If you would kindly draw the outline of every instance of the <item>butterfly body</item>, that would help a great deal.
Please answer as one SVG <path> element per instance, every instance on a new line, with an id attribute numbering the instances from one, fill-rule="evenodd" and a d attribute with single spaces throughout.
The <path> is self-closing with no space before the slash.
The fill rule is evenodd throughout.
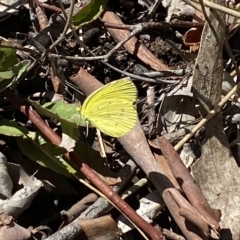
<path id="1" fill-rule="evenodd" d="M 137 121 L 137 112 L 134 105 L 137 98 L 137 90 L 134 84 L 130 81 L 125 79 L 114 81 L 98 89 L 91 94 L 87 97 L 79 111 L 83 120 L 87 121 L 92 126 L 98 128 L 102 132 L 110 136 L 115 137 L 120 137 L 124 135 L 130 131 L 135 125 Z"/>

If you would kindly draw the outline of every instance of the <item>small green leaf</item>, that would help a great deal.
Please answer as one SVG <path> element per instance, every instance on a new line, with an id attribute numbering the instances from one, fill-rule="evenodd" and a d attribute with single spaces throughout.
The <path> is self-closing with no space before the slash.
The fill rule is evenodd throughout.
<path id="1" fill-rule="evenodd" d="M 25 100 L 34 107 L 38 113 L 47 117 L 48 117 L 59 120 L 70 127 L 87 126 L 87 124 L 81 117 L 78 111 L 77 110 L 77 106 L 75 103 L 69 104 L 62 101 L 50 102 L 46 103 L 42 106 L 35 102 L 29 100 Z"/>
<path id="2" fill-rule="evenodd" d="M 8 43 L 8 41 L 1 37 L 0 38 L 0 69 L 1 73 L 3 71 L 11 70 L 14 65 L 17 64 L 17 59 L 16 50 L 12 48 L 2 47 L 1 48 L 1 43 L 4 42 L 4 43 Z"/>
<path id="3" fill-rule="evenodd" d="M 8 80 L 11 80 L 13 78 L 14 74 L 12 70 L 10 70 L 6 71 L 0 72 L 0 80 L 6 80 L 4 79 Z"/>
<path id="4" fill-rule="evenodd" d="M 31 63 L 29 60 L 22 60 L 24 61 L 20 62 L 13 66 L 12 71 L 13 71 L 15 75 L 14 80 L 14 82 L 17 82 L 25 71 L 26 71 L 28 67 Z"/>
<path id="5" fill-rule="evenodd" d="M 25 155 L 32 160 L 35 161 L 42 166 L 51 169 L 51 170 L 68 177 L 73 177 L 74 173 L 75 174 L 79 175 L 72 165 L 66 160 L 62 158 L 62 156 L 66 151 L 66 150 L 53 144 L 50 142 L 43 143 L 46 140 L 38 133 L 32 133 L 27 136 L 31 136 L 31 139 L 30 137 L 22 138 L 16 138 L 17 143 L 23 154 Z M 42 142 L 43 144 L 39 144 L 39 142 Z"/>
<path id="6" fill-rule="evenodd" d="M 13 80 L 14 72 L 13 74 L 12 70 L 10 70 L 8 71 L 0 72 L 0 92 L 4 90 L 12 84 Z"/>
<path id="7" fill-rule="evenodd" d="M 60 174 L 70 177 L 76 176 L 85 180 L 85 176 L 81 173 L 79 169 L 76 169 L 72 163 L 71 163 L 62 155 L 66 153 L 66 150 L 60 147 L 53 144 L 47 140 L 45 136 L 38 132 L 28 132 L 27 137 L 21 138 L 15 138 L 16 141 L 22 153 L 32 160 L 35 161 L 42 166 L 50 169 Z M 75 153 L 82 158 L 84 162 L 85 162 L 98 173 L 105 177 L 111 178 L 115 178 L 116 176 L 109 168 L 104 165 L 104 162 L 99 153 L 91 148 L 90 146 L 81 142 L 77 142 L 75 149 Z"/>
<path id="8" fill-rule="evenodd" d="M 31 62 L 27 60 L 23 60 L 25 61 L 20 62 L 13 66 L 11 70 L 5 71 L 0 72 L 0 92 L 4 90 L 8 87 L 9 87 L 13 84 L 17 82 L 30 64 Z"/>
<path id="9" fill-rule="evenodd" d="M 80 26 L 87 24 L 97 19 L 101 14 L 106 6 L 107 0 L 90 0 L 90 2 L 85 6 L 77 12 L 77 13 L 73 18 L 74 25 L 79 27 Z"/>
<path id="10" fill-rule="evenodd" d="M 14 122 L 7 120 L 0 120 L 0 134 L 8 136 L 17 137 L 25 136 L 28 132 L 28 131 L 25 127 L 21 126 L 20 126 L 15 122 Z"/>
<path id="11" fill-rule="evenodd" d="M 36 132 L 29 132 L 25 138 L 28 138 L 34 141 L 40 145 L 42 145 L 48 142 L 48 139 L 44 136 L 43 136 L 40 134 Z"/>

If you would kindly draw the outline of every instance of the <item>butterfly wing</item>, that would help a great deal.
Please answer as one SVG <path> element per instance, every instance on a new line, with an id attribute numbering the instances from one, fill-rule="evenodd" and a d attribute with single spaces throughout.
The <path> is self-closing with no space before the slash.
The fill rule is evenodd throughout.
<path id="1" fill-rule="evenodd" d="M 135 86 L 131 81 L 124 79 L 120 80 L 114 81 L 93 92 L 85 101 L 82 106 L 81 110 L 81 114 L 84 119 L 90 122 L 91 125 L 97 128 L 104 133 L 110 136 L 116 137 L 120 137 L 124 135 L 128 132 L 135 126 L 137 119 L 137 113 L 134 104 L 136 100 L 137 96 L 137 90 Z"/>

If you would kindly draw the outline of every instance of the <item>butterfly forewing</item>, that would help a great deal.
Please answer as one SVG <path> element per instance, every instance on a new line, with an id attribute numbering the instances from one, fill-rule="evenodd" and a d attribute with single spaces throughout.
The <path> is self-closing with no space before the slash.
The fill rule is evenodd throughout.
<path id="1" fill-rule="evenodd" d="M 94 102 L 98 103 L 98 100 L 105 99 L 119 98 L 120 99 L 124 98 L 130 101 L 136 101 L 137 95 L 137 91 L 135 86 L 131 81 L 124 79 L 120 80 L 114 81 L 98 89 L 89 95 L 87 99 L 84 102 L 82 108 L 83 112 L 88 106 L 90 101 L 90 105 Z"/>
<path id="2" fill-rule="evenodd" d="M 124 79 L 115 81 L 114 81 L 106 85 L 92 93 L 85 101 L 82 106 L 81 113 L 82 117 L 86 120 L 90 122 L 91 125 L 97 128 L 104 133 L 110 136 L 117 137 L 123 136 L 133 128 L 136 123 L 137 119 L 137 113 L 134 105 L 137 97 L 137 91 L 135 85 L 129 80 Z"/>

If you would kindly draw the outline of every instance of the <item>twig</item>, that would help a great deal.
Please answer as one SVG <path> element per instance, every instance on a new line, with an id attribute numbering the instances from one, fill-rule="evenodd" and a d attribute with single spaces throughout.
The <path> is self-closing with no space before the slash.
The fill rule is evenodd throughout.
<path id="1" fill-rule="evenodd" d="M 184 206 L 190 210 L 192 210 L 196 215 L 198 214 L 196 210 L 192 207 L 190 203 L 186 201 L 186 199 L 181 195 L 179 191 L 173 188 L 168 188 L 163 191 L 162 197 L 168 208 L 168 209 L 176 222 L 178 226 L 181 230 L 186 238 L 186 239 L 193 240 L 191 239 L 197 240 L 201 240 L 206 239 L 206 237 L 201 230 L 190 222 L 186 222 L 186 219 L 179 215 L 180 208 Z"/>
<path id="2" fill-rule="evenodd" d="M 141 24 L 137 24 L 132 32 L 126 37 L 121 41 L 112 49 L 106 54 L 104 60 L 108 60 L 113 53 L 115 52 L 122 46 L 130 39 L 134 36 L 135 36 L 141 32 L 143 31 L 142 25 Z"/>
<path id="3" fill-rule="evenodd" d="M 184 25 L 182 24 L 171 23 L 171 24 L 163 22 L 159 23 L 149 22 L 147 23 L 141 23 L 133 25 L 134 26 L 125 25 L 125 27 L 130 27 L 127 29 L 131 28 L 132 32 L 115 46 L 115 47 L 106 54 L 104 59 L 106 60 L 115 52 L 122 46 L 131 38 L 134 36 L 135 36 L 142 32 L 150 29 L 167 28 L 175 26 Z M 199 24 L 194 26 L 203 27 L 203 23 L 201 23 Z M 184 27 L 189 27 L 189 25 L 187 26 Z M 107 25 L 106 23 L 105 25 Z"/>
<path id="4" fill-rule="evenodd" d="M 63 32 L 59 38 L 50 46 L 48 50 L 49 50 L 49 52 L 53 49 L 60 43 L 64 40 L 68 30 L 69 28 L 70 30 L 72 18 L 73 14 L 75 1 L 73 0 L 70 1 L 70 5 L 68 17 L 63 6 L 62 2 L 60 0 L 58 1 L 62 9 L 64 16 L 66 20 L 66 22 Z"/>
<path id="5" fill-rule="evenodd" d="M 112 28 L 126 30 L 133 31 L 136 27 L 137 25 L 141 24 L 143 29 L 145 30 L 150 29 L 156 29 L 175 28 L 173 27 L 180 28 L 178 27 L 187 28 L 191 28 L 193 27 L 198 28 L 202 28 L 204 24 L 203 22 L 193 22 L 177 20 L 178 21 L 168 22 L 162 22 L 164 21 L 156 22 L 145 22 L 132 25 L 122 24 L 113 23 L 109 22 L 100 22 L 100 25 L 102 25 L 108 28 Z"/>
<path id="6" fill-rule="evenodd" d="M 155 95 L 155 87 L 153 86 L 148 86 L 147 89 L 147 103 L 150 108 L 149 107 L 148 114 L 148 125 L 149 129 L 148 134 L 150 138 L 155 129 L 156 114 L 155 109 L 154 107 L 151 107 L 154 103 Z"/>
<path id="7" fill-rule="evenodd" d="M 145 81 L 155 83 L 163 83 L 174 84 L 179 82 L 180 81 L 170 80 L 156 80 L 156 79 L 139 76 L 125 71 L 123 71 L 102 60 L 100 60 L 101 63 L 114 70 L 124 75 L 132 78 L 136 80 Z M 80 41 L 77 35 L 75 30 L 73 29 L 72 28 L 73 34 L 74 36 L 79 45 L 83 47 L 85 51 L 86 51 L 93 56 L 96 57 L 96 55 L 90 51 L 84 43 Z M 70 59 L 70 58 L 74 59 L 74 57 L 66 57 L 67 60 L 67 58 Z M 52 56 L 57 56 L 53 54 L 52 54 Z M 82 58 L 85 59 L 86 59 L 86 57 Z M 59 56 L 60 58 L 62 57 L 60 56 Z"/>
<path id="8" fill-rule="evenodd" d="M 186 240 L 184 237 L 169 230 L 164 228 L 163 230 L 163 234 L 169 239 L 176 240 Z"/>
<path id="9" fill-rule="evenodd" d="M 212 2 L 205 0 L 203 0 L 204 6 L 206 6 L 206 7 L 214 9 L 227 14 L 234 17 L 239 18 L 240 18 L 240 14 L 239 12 L 228 8 Z M 192 1 L 190 0 L 182 0 L 186 3 L 198 10 L 201 11 L 201 7 L 200 7 L 198 2 L 193 0 Z"/>
<path id="10" fill-rule="evenodd" d="M 237 73 L 238 81 L 240 81 L 240 71 L 238 66 L 234 58 L 232 51 L 226 38 L 224 38 L 224 44 L 227 51 L 231 59 L 235 69 L 236 73 Z"/>
<path id="11" fill-rule="evenodd" d="M 221 219 L 216 220 L 214 216 L 214 212 L 212 208 L 210 206 L 202 193 L 200 189 L 194 181 L 193 177 L 190 174 L 188 170 L 183 163 L 176 151 L 168 140 L 163 137 L 158 137 L 158 142 L 162 152 L 170 167 L 175 177 L 188 199 L 193 206 L 203 215 L 206 220 L 206 221 L 210 226 L 215 227 L 215 231 L 220 228 L 219 227 L 219 223 L 217 222 Z"/>
<path id="12" fill-rule="evenodd" d="M 129 197 L 138 191 L 145 185 L 146 185 L 148 180 L 145 178 L 140 179 L 138 182 L 137 182 L 134 184 L 129 188 L 121 194 L 121 197 L 123 200 Z M 106 212 L 106 213 L 110 212 L 113 208 L 113 206 L 111 205 Z"/>
<path id="13" fill-rule="evenodd" d="M 156 71 L 167 70 L 170 68 L 160 60 L 142 44 L 140 43 L 136 37 L 133 37 L 123 45 L 126 50 L 131 54 L 132 54 Z M 110 21 L 117 24 L 122 23 L 120 18 L 113 12 L 112 12 L 110 8 L 106 8 L 102 15 L 102 19 L 105 21 Z M 130 31 L 126 30 L 118 30 L 110 28 L 107 29 L 114 39 L 118 42 L 119 42 L 126 37 L 130 35 Z M 143 27 L 142 25 L 141 28 Z"/>
<path id="14" fill-rule="evenodd" d="M 98 195 L 94 193 L 91 193 L 89 194 L 73 205 L 67 210 L 65 210 L 61 211 L 61 216 L 64 221 L 64 224 L 67 224 L 71 222 L 75 219 L 84 211 L 88 208 L 88 206 L 98 200 Z"/>
<path id="15" fill-rule="evenodd" d="M 219 112 L 224 105 L 240 88 L 240 82 L 239 82 L 218 104 L 214 107 L 214 109 L 209 112 L 206 117 L 201 120 L 191 131 L 190 133 L 186 134 L 184 138 L 177 144 L 174 147 L 176 151 L 180 150 L 180 149 L 183 145 L 185 143 L 189 140 L 190 140 L 193 135 L 203 126 L 214 116 Z"/>
<path id="16" fill-rule="evenodd" d="M 1 47 L 11 48 L 16 49 L 21 51 L 30 53 L 31 54 L 35 54 L 33 55 L 39 54 L 39 51 L 38 50 L 34 50 L 29 48 L 23 47 L 20 45 L 16 43 L 8 42 L 1 41 L 0 44 Z"/>
<path id="17" fill-rule="evenodd" d="M 112 206 L 109 201 L 107 201 L 105 197 L 100 197 L 100 198 L 87 208 L 79 217 L 79 218 L 86 219 L 96 218 L 99 216 L 104 214 L 108 212 L 108 209 Z M 63 236 L 68 239 L 73 239 L 77 237 L 81 231 L 81 225 L 80 227 L 76 218 L 75 220 L 70 223 L 65 227 L 61 229 L 52 235 L 47 239 L 51 240 L 50 239 L 54 240 L 59 239 L 59 236 Z M 122 180 L 122 182 L 117 185 L 113 186 L 113 191 L 118 192 L 123 188 L 121 187 L 125 186 L 128 181 L 132 177 L 134 172 L 135 172 L 137 166 L 136 165 L 132 160 L 129 160 L 123 168 L 122 167 L 118 173 L 118 175 Z"/>
<path id="18" fill-rule="evenodd" d="M 62 12 L 62 9 L 54 5 L 50 5 L 46 3 L 44 3 L 42 2 L 41 4 L 43 8 L 50 10 L 54 12 L 58 13 Z"/>

